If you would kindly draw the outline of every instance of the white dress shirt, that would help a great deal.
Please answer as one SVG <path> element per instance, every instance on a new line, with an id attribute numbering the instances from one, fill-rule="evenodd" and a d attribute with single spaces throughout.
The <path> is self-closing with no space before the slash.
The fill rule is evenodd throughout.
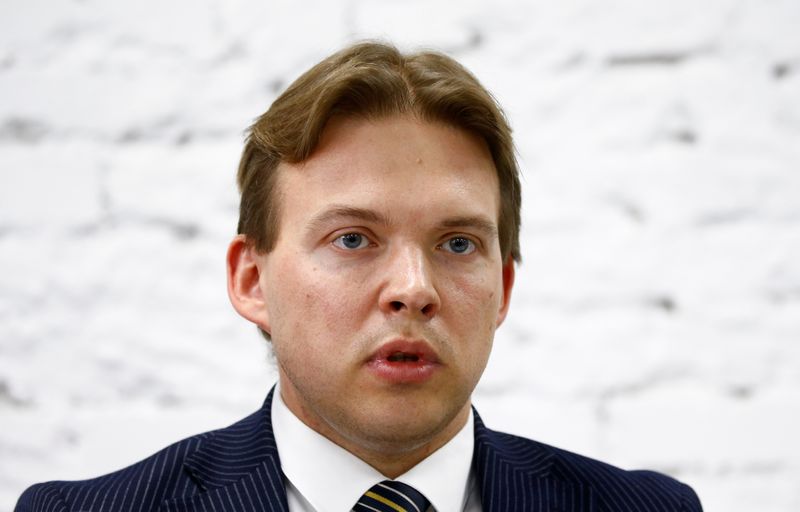
<path id="1" fill-rule="evenodd" d="M 282 467 L 290 512 L 348 512 L 368 489 L 387 478 L 363 461 L 307 426 L 290 411 L 283 401 L 278 386 L 272 402 L 272 427 Z M 407 472 L 396 479 L 417 489 L 432 503 L 428 511 L 449 512 L 454 511 L 481 512 L 479 493 L 471 467 L 474 445 L 473 416 L 471 410 L 467 423 L 451 440 Z"/>

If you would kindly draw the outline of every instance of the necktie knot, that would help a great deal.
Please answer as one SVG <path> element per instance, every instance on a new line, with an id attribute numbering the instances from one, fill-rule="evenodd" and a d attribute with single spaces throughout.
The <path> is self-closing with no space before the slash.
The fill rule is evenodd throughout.
<path id="1" fill-rule="evenodd" d="M 429 502 L 422 494 L 412 487 L 401 482 L 386 480 L 371 487 L 359 500 L 353 508 L 353 512 L 425 512 L 429 506 Z"/>

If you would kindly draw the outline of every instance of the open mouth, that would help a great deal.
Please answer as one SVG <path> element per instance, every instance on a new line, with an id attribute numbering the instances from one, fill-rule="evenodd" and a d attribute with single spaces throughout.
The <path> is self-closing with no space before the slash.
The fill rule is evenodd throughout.
<path id="1" fill-rule="evenodd" d="M 420 359 L 419 355 L 411 353 L 399 352 L 395 352 L 390 355 L 386 358 L 390 362 L 418 362 Z"/>
<path id="2" fill-rule="evenodd" d="M 385 343 L 372 353 L 365 363 L 370 372 L 384 382 L 400 385 L 409 385 L 422 384 L 437 375 L 445 366 L 440 360 L 436 352 L 426 340 L 411 340 L 399 338 Z"/>

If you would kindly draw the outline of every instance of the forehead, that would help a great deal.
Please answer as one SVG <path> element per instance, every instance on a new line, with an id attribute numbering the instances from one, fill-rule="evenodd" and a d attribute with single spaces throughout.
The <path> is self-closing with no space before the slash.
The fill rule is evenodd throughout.
<path id="1" fill-rule="evenodd" d="M 340 157 L 352 160 L 369 162 L 375 158 L 391 158 L 401 164 L 419 163 L 420 158 L 431 167 L 446 167 L 451 171 L 489 165 L 496 174 L 488 147 L 482 138 L 468 131 L 443 122 L 422 120 L 412 115 L 396 115 L 387 117 L 369 118 L 346 116 L 335 116 L 329 120 L 313 153 L 301 165 L 314 165 L 315 161 L 323 159 L 330 163 Z"/>
<path id="2" fill-rule="evenodd" d="M 461 129 L 442 123 L 423 121 L 410 116 L 394 116 L 376 119 L 335 117 L 327 125 L 315 150 L 307 160 L 294 164 L 281 163 L 278 169 L 282 210 L 292 210 L 295 205 L 310 209 L 332 202 L 368 208 L 409 210 L 408 206 L 423 205 L 429 210 L 440 205 L 443 209 L 484 210 L 495 223 L 499 212 L 499 186 L 495 167 L 486 143 L 481 138 Z"/>

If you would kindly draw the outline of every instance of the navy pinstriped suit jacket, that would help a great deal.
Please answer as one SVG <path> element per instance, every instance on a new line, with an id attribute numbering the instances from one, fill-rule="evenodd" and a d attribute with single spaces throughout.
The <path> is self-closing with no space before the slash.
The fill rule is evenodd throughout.
<path id="1" fill-rule="evenodd" d="M 260 410 L 232 426 L 185 439 L 129 467 L 95 479 L 71 482 L 56 481 L 34 485 L 23 494 L 17 504 L 15 512 L 111 512 L 288 511 L 280 463 L 271 427 L 271 392 Z M 699 500 L 690 487 L 661 474 L 645 471 L 625 471 L 603 463 L 533 441 L 487 429 L 476 412 L 475 417 L 475 448 L 473 462 L 480 487 L 483 512 L 688 512 L 701 511 Z"/>

